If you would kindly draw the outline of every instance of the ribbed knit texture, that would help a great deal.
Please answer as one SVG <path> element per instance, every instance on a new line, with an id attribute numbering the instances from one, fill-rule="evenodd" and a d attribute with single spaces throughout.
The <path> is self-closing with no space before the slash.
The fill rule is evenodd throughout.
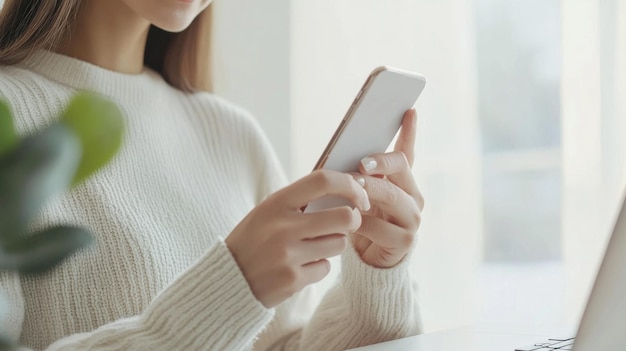
<path id="1" fill-rule="evenodd" d="M 117 103 L 125 114 L 127 129 L 122 150 L 112 162 L 83 184 L 49 203 L 32 228 L 39 229 L 60 223 L 86 226 L 96 235 L 96 245 L 72 256 L 48 273 L 38 276 L 23 276 L 13 273 L 0 272 L 1 293 L 8 302 L 8 314 L 0 316 L 0 329 L 19 339 L 21 344 L 34 349 L 68 350 L 248 350 L 254 346 L 254 350 L 338 350 L 415 334 L 420 331 L 414 288 L 405 262 L 389 270 L 375 269 L 363 263 L 352 249 L 343 258 L 344 276 L 317 307 L 318 298 L 310 287 L 274 309 L 267 309 L 257 301 L 223 240 L 243 217 L 266 196 L 287 183 L 275 155 L 254 119 L 245 111 L 207 93 L 187 94 L 170 87 L 159 75 L 147 69 L 138 75 L 119 74 L 66 56 L 41 51 L 18 65 L 0 67 L 0 97 L 11 102 L 19 133 L 30 133 L 53 121 L 77 89 L 101 93 Z"/>

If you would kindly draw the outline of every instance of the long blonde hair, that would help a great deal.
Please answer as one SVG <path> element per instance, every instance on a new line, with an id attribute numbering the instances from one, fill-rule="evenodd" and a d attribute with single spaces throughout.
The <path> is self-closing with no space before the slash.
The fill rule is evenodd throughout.
<path id="1" fill-rule="evenodd" d="M 39 49 L 53 50 L 72 25 L 81 4 L 81 0 L 6 0 L 4 6 L 0 12 L 0 65 L 11 65 L 20 62 Z M 145 52 L 144 64 L 158 72 L 173 86 L 184 91 L 211 91 L 210 70 L 211 5 L 204 12 L 197 16 L 190 26 L 180 33 L 169 33 L 151 25 Z"/>

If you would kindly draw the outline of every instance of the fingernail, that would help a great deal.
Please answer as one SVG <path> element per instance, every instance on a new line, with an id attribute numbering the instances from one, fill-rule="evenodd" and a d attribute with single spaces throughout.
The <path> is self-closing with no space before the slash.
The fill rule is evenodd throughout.
<path id="1" fill-rule="evenodd" d="M 369 202 L 369 197 L 367 193 L 363 187 L 362 189 L 365 196 L 365 201 L 363 205 L 363 210 L 365 211 L 369 211 L 371 207 L 370 200 Z"/>
<path id="2" fill-rule="evenodd" d="M 364 169 L 368 172 L 370 172 L 377 168 L 377 164 L 376 160 L 370 157 L 366 157 L 361 160 L 361 163 Z"/>
<path id="3" fill-rule="evenodd" d="M 363 188 L 365 185 L 365 179 L 362 177 L 355 177 L 355 179 Z"/>

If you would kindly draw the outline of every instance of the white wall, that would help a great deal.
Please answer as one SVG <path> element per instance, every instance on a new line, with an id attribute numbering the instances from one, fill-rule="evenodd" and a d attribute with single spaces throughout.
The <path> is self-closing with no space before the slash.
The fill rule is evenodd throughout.
<path id="1" fill-rule="evenodd" d="M 245 0 L 218 0 L 213 3 L 214 9 L 214 48 L 213 55 L 215 91 L 220 95 L 250 110 L 257 118 L 268 136 L 285 168 L 289 174 L 292 161 L 291 107 L 290 68 L 290 2 L 283 0 L 267 0 L 263 1 Z"/>

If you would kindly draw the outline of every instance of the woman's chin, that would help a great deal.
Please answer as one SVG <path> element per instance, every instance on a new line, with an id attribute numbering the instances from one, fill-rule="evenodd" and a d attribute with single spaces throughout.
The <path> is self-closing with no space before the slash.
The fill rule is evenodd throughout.
<path id="1" fill-rule="evenodd" d="M 168 32 L 177 33 L 182 31 L 186 29 L 192 23 L 193 19 L 192 17 L 191 19 L 184 21 L 165 21 L 153 22 L 152 24 L 161 29 Z"/>

